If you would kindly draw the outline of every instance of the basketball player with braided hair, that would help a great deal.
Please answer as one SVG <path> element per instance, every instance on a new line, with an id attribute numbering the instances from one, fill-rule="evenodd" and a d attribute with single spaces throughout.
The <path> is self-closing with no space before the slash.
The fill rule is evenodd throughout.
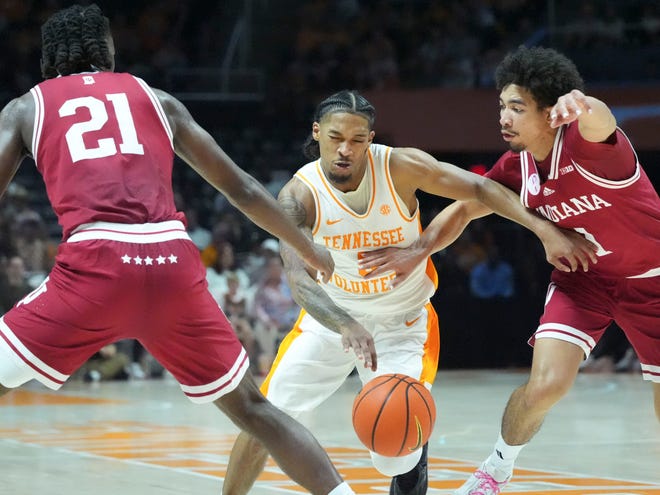
<path id="1" fill-rule="evenodd" d="M 429 301 L 437 286 L 435 270 L 429 258 L 419 261 L 405 281 L 392 288 L 397 273 L 391 271 L 372 277 L 361 265 L 361 257 L 368 251 L 386 246 L 406 247 L 418 240 L 421 229 L 417 190 L 449 198 L 477 200 L 534 231 L 543 242 L 550 259 L 562 269 L 570 271 L 589 264 L 592 247 L 579 236 L 567 237 L 550 223 L 528 212 L 513 193 L 499 184 L 436 159 L 421 150 L 410 148 L 396 148 L 374 143 L 375 109 L 361 94 L 345 90 L 328 97 L 318 105 L 304 151 L 311 161 L 302 167 L 282 189 L 278 198 L 285 211 L 307 236 L 330 250 L 335 262 L 335 271 L 328 284 L 322 286 L 286 242 L 281 244 L 281 255 L 294 298 L 303 309 L 295 326 L 282 342 L 273 365 L 262 386 L 262 391 L 273 403 L 295 417 L 316 407 L 332 395 L 356 366 L 363 384 L 380 374 L 399 373 L 408 375 L 431 387 L 437 371 L 439 347 L 438 319 Z M 424 495 L 427 489 L 427 444 L 404 457 L 387 457 L 371 452 L 373 464 L 384 475 L 392 477 L 390 494 Z M 268 452 L 248 433 L 240 433 L 232 452 L 223 488 L 224 495 L 241 495 L 247 493 L 265 465 Z M 371 338 L 379 361 L 348 353 L 348 342 L 357 336 Z"/>
<path id="2" fill-rule="evenodd" d="M 138 339 L 176 379 L 185 395 L 195 403 L 213 403 L 239 427 L 260 439 L 284 471 L 313 494 L 349 495 L 353 493 L 309 431 L 264 399 L 248 369 L 249 361 L 231 326 L 209 292 L 198 250 L 186 233 L 184 215 L 175 209 L 172 186 L 173 161 L 175 152 L 259 226 L 293 247 L 301 261 L 327 280 L 333 270 L 333 259 L 324 247 L 313 244 L 282 211 L 276 200 L 251 176 L 241 170 L 175 98 L 126 73 L 114 73 L 114 47 L 108 21 L 96 5 L 74 6 L 57 12 L 43 24 L 42 72 L 46 80 L 7 104 L 0 114 L 0 192 L 4 192 L 25 156 L 32 156 L 44 180 L 48 195 L 64 233 L 54 267 L 45 282 L 0 318 L 0 396 L 32 379 L 56 390 L 93 354 L 108 343 L 127 338 Z M 369 342 L 359 337 L 348 342 L 357 354 L 369 353 Z"/>
<path id="3" fill-rule="evenodd" d="M 598 262 L 585 271 L 553 271 L 540 324 L 529 341 L 534 347 L 530 375 L 527 382 L 512 392 L 504 411 L 499 436 L 490 455 L 455 495 L 497 495 L 510 480 L 517 456 L 538 431 L 551 408 L 571 389 L 582 361 L 586 359 L 613 320 L 621 327 L 638 355 L 643 379 L 652 384 L 656 417 L 660 420 L 660 234 L 660 198 L 639 162 L 632 146 L 605 102 L 584 93 L 584 83 L 575 63 L 554 49 L 521 46 L 507 55 L 496 70 L 495 77 L 499 92 L 501 133 L 510 148 L 486 175 L 518 192 L 521 203 L 562 227 L 582 233 L 596 245 Z M 458 237 L 471 220 L 489 214 L 488 208 L 473 201 L 459 201 L 447 207 L 429 224 L 419 243 L 410 249 L 375 253 L 375 258 L 364 263 L 375 272 L 398 270 L 404 279 L 418 261 L 445 247 Z"/>

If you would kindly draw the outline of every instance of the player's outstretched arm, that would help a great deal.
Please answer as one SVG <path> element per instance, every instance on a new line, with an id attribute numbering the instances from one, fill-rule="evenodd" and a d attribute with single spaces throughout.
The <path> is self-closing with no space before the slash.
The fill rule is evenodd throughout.
<path id="1" fill-rule="evenodd" d="M 616 120 L 610 109 L 605 103 L 578 90 L 574 90 L 560 97 L 550 111 L 551 120 L 550 125 L 555 128 L 573 121 L 577 120 L 580 134 L 586 140 L 592 142 L 603 142 L 616 130 Z"/>
<path id="2" fill-rule="evenodd" d="M 363 361 L 365 367 L 375 371 L 377 367 L 377 357 L 372 336 L 365 328 L 344 310 L 335 304 L 325 291 L 322 286 L 317 283 L 315 273 L 310 271 L 287 243 L 280 243 L 280 249 L 286 275 L 289 282 L 294 300 L 308 313 L 327 328 L 342 335 L 342 343 L 346 352 L 352 348 L 358 358 Z M 278 200 L 286 213 L 308 238 L 313 238 L 311 229 L 316 215 L 313 199 L 308 189 L 298 179 L 294 178 L 283 187 L 278 196 Z"/>
<path id="3" fill-rule="evenodd" d="M 160 90 L 155 90 L 172 126 L 174 146 L 176 153 L 256 224 L 276 237 L 286 242 L 311 266 L 320 272 L 324 280 L 328 280 L 334 269 L 334 262 L 326 249 L 311 242 L 283 212 L 274 197 L 253 177 L 244 171 L 226 154 L 209 133 L 196 122 L 182 103 L 170 95 Z"/>
<path id="4" fill-rule="evenodd" d="M 360 268 L 372 270 L 366 278 L 379 276 L 392 270 L 396 275 L 391 282 L 391 286 L 395 287 L 402 283 L 419 264 L 424 263 L 428 257 L 452 244 L 459 237 L 470 222 L 474 219 L 489 214 L 490 210 L 477 201 L 456 201 L 442 210 L 439 214 L 435 216 L 425 229 L 418 240 L 407 248 L 390 247 L 365 253 Z"/>
<path id="5" fill-rule="evenodd" d="M 495 212 L 524 226 L 536 234 L 543 244 L 548 262 L 561 271 L 575 271 L 580 267 L 586 271 L 590 262 L 596 263 L 596 246 L 582 237 L 559 229 L 550 222 L 538 216 L 521 204 L 517 194 L 499 183 L 444 162 L 440 162 L 427 153 L 414 148 L 395 148 L 391 154 L 390 169 L 397 192 L 410 205 L 415 204 L 412 200 L 418 189 L 436 195 L 461 200 L 441 212 L 427 228 L 420 241 L 409 248 L 405 255 L 395 248 L 370 253 L 362 260 L 364 268 L 376 268 L 369 276 L 376 276 L 392 269 L 397 274 L 392 284 L 396 286 L 404 280 L 415 265 L 434 252 L 443 249 L 456 239 L 471 220 Z"/>

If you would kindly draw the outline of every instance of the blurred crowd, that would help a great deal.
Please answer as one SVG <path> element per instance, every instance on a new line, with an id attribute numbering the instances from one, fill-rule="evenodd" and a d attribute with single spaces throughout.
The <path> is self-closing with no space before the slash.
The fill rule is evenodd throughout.
<path id="1" fill-rule="evenodd" d="M 586 0 L 582 2 L 521 0 L 293 0 L 161 1 L 155 9 L 152 2 L 136 0 L 128 4 L 96 0 L 110 18 L 117 51 L 117 70 L 133 72 L 153 85 L 178 95 L 213 87 L 213 80 L 203 80 L 227 65 L 257 68 L 265 77 L 263 105 L 235 104 L 209 128 L 228 154 L 276 194 L 294 170 L 304 163 L 299 147 L 309 131 L 309 118 L 318 96 L 344 88 L 371 89 L 441 87 L 492 87 L 492 71 L 505 52 L 521 43 L 553 45 L 573 57 L 589 82 L 657 79 L 660 72 L 660 3 L 643 0 Z M 440 274 L 440 296 L 436 302 L 448 343 L 458 356 L 472 355 L 472 361 L 451 362 L 451 355 L 440 361 L 451 366 L 525 365 L 531 354 L 525 349 L 487 339 L 501 331 L 524 343 L 540 313 L 548 267 L 540 243 L 527 232 L 507 220 L 489 218 L 474 222 L 455 244 L 434 257 Z M 176 165 L 174 177 L 177 207 L 186 214 L 189 232 L 207 268 L 210 291 L 231 320 L 250 357 L 256 374 L 267 371 L 282 335 L 293 325 L 299 312 L 283 274 L 276 241 L 248 221 L 188 167 Z M 27 159 L 0 204 L 0 309 L 4 312 L 43 281 L 53 264 L 61 233 L 34 165 Z M 11 70 L 0 71 L 0 103 L 4 104 L 40 81 L 40 25 L 52 12 L 73 2 L 61 0 L 3 0 L 0 4 L 0 63 Z M 100 352 L 80 374 L 88 381 L 117 378 L 160 376 L 164 373 L 137 342 L 122 342 Z M 437 200 L 426 208 L 424 222 L 444 205 Z M 515 306 L 520 324 L 500 318 Z M 485 320 L 493 327 L 487 336 L 474 340 Z M 477 301 L 481 311 L 467 313 L 460 308 Z M 232 59 L 227 58 L 235 40 L 238 48 Z M 452 337 L 451 328 L 460 328 L 460 336 Z M 471 349 L 461 354 L 461 345 Z"/>

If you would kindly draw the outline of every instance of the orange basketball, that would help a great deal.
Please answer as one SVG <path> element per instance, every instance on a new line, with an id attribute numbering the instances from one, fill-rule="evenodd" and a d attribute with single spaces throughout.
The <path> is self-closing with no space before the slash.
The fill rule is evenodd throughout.
<path id="1" fill-rule="evenodd" d="M 352 415 L 353 427 L 360 441 L 370 450 L 384 456 L 395 457 L 407 455 L 420 448 L 428 441 L 434 426 L 436 414 L 435 403 L 429 390 L 418 380 L 403 374 L 385 374 L 368 381 L 354 400 Z"/>

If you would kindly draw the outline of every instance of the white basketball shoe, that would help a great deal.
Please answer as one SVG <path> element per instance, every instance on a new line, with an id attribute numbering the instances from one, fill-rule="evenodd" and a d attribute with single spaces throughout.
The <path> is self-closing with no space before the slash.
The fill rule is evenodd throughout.
<path id="1" fill-rule="evenodd" d="M 498 495 L 511 478 L 510 474 L 504 481 L 498 482 L 486 471 L 485 462 L 481 467 L 474 472 L 462 486 L 455 491 L 453 495 Z"/>

